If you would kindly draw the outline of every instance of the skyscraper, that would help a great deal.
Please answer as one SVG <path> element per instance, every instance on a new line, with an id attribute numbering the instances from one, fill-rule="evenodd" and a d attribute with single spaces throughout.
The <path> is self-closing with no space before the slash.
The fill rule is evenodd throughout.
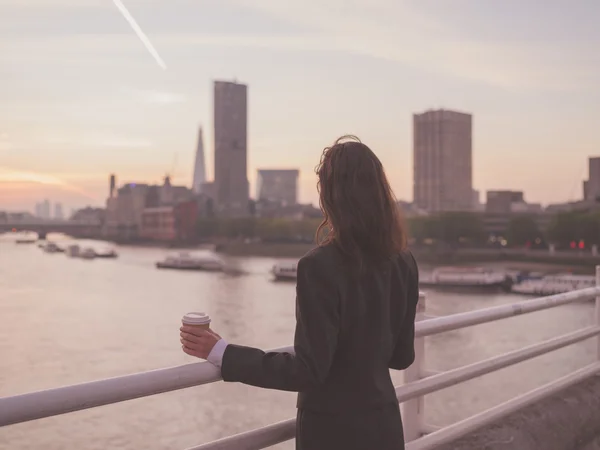
<path id="1" fill-rule="evenodd" d="M 54 208 L 54 218 L 58 220 L 63 220 L 64 218 L 63 208 L 61 203 L 55 203 Z"/>
<path id="2" fill-rule="evenodd" d="M 41 203 L 40 208 L 40 217 L 44 219 L 50 219 L 51 217 L 51 206 L 50 201 L 47 199 Z"/>
<path id="3" fill-rule="evenodd" d="M 216 203 L 219 210 L 228 215 L 247 215 L 249 196 L 249 187 L 247 175 L 247 86 L 236 82 L 214 81 L 214 151 L 215 167 L 214 176 Z"/>
<path id="4" fill-rule="evenodd" d="M 584 181 L 584 200 L 587 200 L 595 202 L 600 199 L 600 157 L 590 157 L 588 163 L 588 167 L 589 173 L 587 181 Z"/>
<path id="5" fill-rule="evenodd" d="M 414 203 L 418 208 L 431 212 L 458 211 L 469 211 L 473 209 L 472 164 L 472 116 L 468 114 L 445 110 L 431 110 L 423 113 L 414 115 Z"/>
<path id="6" fill-rule="evenodd" d="M 201 126 L 199 129 L 194 169 L 192 190 L 196 194 L 201 194 L 203 185 L 206 183 L 206 173 L 205 160 L 203 140 L 203 134 Z"/>
<path id="7" fill-rule="evenodd" d="M 297 188 L 299 173 L 299 169 L 259 169 L 257 181 L 257 200 L 276 202 L 286 205 L 293 205 L 297 203 Z"/>

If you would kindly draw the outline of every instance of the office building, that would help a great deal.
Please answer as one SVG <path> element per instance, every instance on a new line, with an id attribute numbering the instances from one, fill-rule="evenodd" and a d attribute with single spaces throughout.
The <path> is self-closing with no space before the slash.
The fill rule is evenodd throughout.
<path id="1" fill-rule="evenodd" d="M 505 215 L 513 213 L 522 214 L 536 214 L 542 212 L 541 204 L 537 204 L 527 203 L 524 198 L 524 193 L 521 191 L 500 190 L 496 191 L 487 191 L 486 198 L 485 212 L 492 214 L 501 214 Z"/>
<path id="2" fill-rule="evenodd" d="M 62 204 L 60 203 L 56 203 L 54 207 L 54 218 L 58 220 L 64 220 L 64 216 Z"/>
<path id="3" fill-rule="evenodd" d="M 35 216 L 42 219 L 46 219 L 46 220 L 51 218 L 51 206 L 50 202 L 47 199 L 42 202 L 38 203 L 36 203 L 35 208 Z"/>
<path id="4" fill-rule="evenodd" d="M 116 176 L 113 174 L 110 175 L 109 186 L 109 198 L 110 198 L 114 197 L 116 189 Z"/>
<path id="5" fill-rule="evenodd" d="M 523 191 L 516 191 L 502 190 L 500 191 L 488 191 L 486 194 L 486 204 L 485 211 L 488 213 L 494 213 L 507 214 L 511 213 L 514 207 L 513 205 L 525 203 Z"/>
<path id="6" fill-rule="evenodd" d="M 194 171 L 193 176 L 193 182 L 192 189 L 195 194 L 199 194 L 203 193 L 202 189 L 207 180 L 206 179 L 205 155 L 204 152 L 203 135 L 202 128 L 199 128 L 197 144 L 196 151 Z"/>
<path id="7" fill-rule="evenodd" d="M 247 86 L 236 82 L 214 81 L 214 172 L 215 198 L 218 210 L 224 215 L 244 215 L 248 214 L 249 186 L 247 175 Z"/>
<path id="8" fill-rule="evenodd" d="M 259 169 L 257 180 L 257 201 L 263 201 L 274 202 L 283 205 L 293 205 L 298 203 L 298 186 L 299 170 L 295 169 Z"/>
<path id="9" fill-rule="evenodd" d="M 473 207 L 472 162 L 472 116 L 468 114 L 446 110 L 432 110 L 419 114 L 415 114 L 413 118 L 413 126 L 414 184 L 413 189 L 415 206 L 420 209 L 430 212 L 463 211 L 471 211 Z"/>
<path id="10" fill-rule="evenodd" d="M 600 199 L 600 157 L 590 157 L 588 163 L 588 170 L 589 172 L 587 181 L 584 181 L 583 187 L 584 193 L 584 200 L 592 201 L 594 202 Z"/>

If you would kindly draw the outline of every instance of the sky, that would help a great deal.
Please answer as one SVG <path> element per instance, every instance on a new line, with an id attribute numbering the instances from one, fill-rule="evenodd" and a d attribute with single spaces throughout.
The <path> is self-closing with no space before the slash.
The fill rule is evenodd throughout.
<path id="1" fill-rule="evenodd" d="M 298 3 L 279 0 L 121 0 L 153 46 L 160 60 L 150 52 L 112 0 L 0 0 L 0 209 L 30 210 L 44 197 L 69 207 L 102 206 L 107 196 L 109 173 L 115 173 L 119 184 L 131 181 L 158 183 L 169 172 L 174 183 L 191 185 L 197 128 L 203 126 L 209 178 L 213 168 L 212 80 L 237 80 L 249 85 L 249 177 L 254 195 L 257 168 L 300 168 L 300 201 L 317 203 L 314 168 L 324 147 L 343 134 L 357 134 L 381 158 L 398 199 L 412 200 L 412 114 L 436 107 L 473 113 L 474 187 L 482 192 L 492 189 L 524 189 L 527 201 L 547 203 L 577 199 L 582 196 L 581 182 L 587 175 L 587 157 L 600 154 L 600 2 L 596 0 L 304 0 Z"/>

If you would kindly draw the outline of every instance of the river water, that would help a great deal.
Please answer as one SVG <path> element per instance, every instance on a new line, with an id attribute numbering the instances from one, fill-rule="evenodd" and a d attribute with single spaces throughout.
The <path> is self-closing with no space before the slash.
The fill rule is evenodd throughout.
<path id="1" fill-rule="evenodd" d="M 228 258 L 226 263 L 244 273 L 237 275 L 156 270 L 153 264 L 169 252 L 161 249 L 120 247 L 118 259 L 85 261 L 60 254 L 46 254 L 34 245 L 18 245 L 0 237 L 0 397 L 192 362 L 193 358 L 180 352 L 179 331 L 181 314 L 194 310 L 208 311 L 213 318 L 213 328 L 231 342 L 268 348 L 291 345 L 294 326 L 294 284 L 272 283 L 268 271 L 275 260 L 268 258 Z M 4 450 L 183 449 L 225 436 L 259 427 L 295 416 L 295 395 L 234 384 L 216 383 L 208 385 L 17 425 L 0 429 L 0 448 Z M 592 303 L 576 304 L 430 337 L 426 341 L 426 366 L 432 370 L 446 370 L 528 345 L 592 324 Z M 426 397 L 426 420 L 433 425 L 445 425 L 474 414 L 593 361 L 594 342 L 584 342 Z M 428 292 L 426 309 L 430 315 L 444 315 L 516 301 L 522 298 L 507 294 L 467 294 Z M 292 441 L 272 448 L 292 449 Z M 402 383 L 402 374 L 394 373 L 395 382 Z"/>

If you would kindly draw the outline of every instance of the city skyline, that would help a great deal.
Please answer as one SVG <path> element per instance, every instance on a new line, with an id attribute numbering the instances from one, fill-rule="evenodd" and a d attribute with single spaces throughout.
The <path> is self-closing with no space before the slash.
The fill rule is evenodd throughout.
<path id="1" fill-rule="evenodd" d="M 542 12 L 535 1 L 509 1 L 493 8 L 474 1 L 463 0 L 452 6 L 432 2 L 356 1 L 349 10 L 338 0 L 326 4 L 309 0 L 301 6 L 269 1 L 154 2 L 150 5 L 134 0 L 125 2 L 168 65 L 167 71 L 160 70 L 110 2 L 62 0 L 1 0 L 0 14 L 11 25 L 0 32 L 3 60 L 0 89 L 4 101 L 0 108 L 0 209 L 32 209 L 39 198 L 50 197 L 68 206 L 104 205 L 107 173 L 118 172 L 123 181 L 156 179 L 169 172 L 174 152 L 180 155 L 173 181 L 191 186 L 198 123 L 204 123 L 206 143 L 212 142 L 211 79 L 241 79 L 251 87 L 247 173 L 255 193 L 257 168 L 299 167 L 299 200 L 304 203 L 317 203 L 314 169 L 323 148 L 345 133 L 355 133 L 381 157 L 398 199 L 412 200 L 412 114 L 422 110 L 444 108 L 468 111 L 475 116 L 473 141 L 473 187 L 481 191 L 509 189 L 526 191 L 528 200 L 545 204 L 581 198 L 588 157 L 600 155 L 600 139 L 594 128 L 600 112 L 600 96 L 594 80 L 600 79 L 600 61 L 594 56 L 600 37 L 597 21 L 600 5 L 592 1 L 552 1 Z M 207 156 L 215 149 L 204 145 Z"/>

